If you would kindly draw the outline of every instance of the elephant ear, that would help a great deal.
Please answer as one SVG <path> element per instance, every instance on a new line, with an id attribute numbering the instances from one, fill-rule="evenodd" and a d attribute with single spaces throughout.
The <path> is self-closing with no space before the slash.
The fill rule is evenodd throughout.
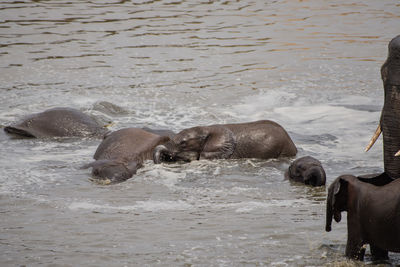
<path id="1" fill-rule="evenodd" d="M 327 232 L 331 231 L 331 226 L 333 217 L 337 223 L 341 221 L 341 211 L 347 211 L 347 185 L 348 181 L 346 176 L 341 176 L 336 178 L 334 182 L 329 186 L 327 199 L 326 216 L 326 226 L 325 228 Z"/>
<path id="2" fill-rule="evenodd" d="M 340 200 L 337 198 L 342 194 L 338 194 L 341 192 L 341 189 L 344 190 L 345 186 L 343 183 L 344 180 L 340 177 L 339 177 L 337 181 L 333 185 L 332 205 L 332 206 L 334 218 L 336 222 L 340 222 L 341 220 L 341 211 L 337 205 L 340 204 Z"/>
<path id="3" fill-rule="evenodd" d="M 302 173 L 298 170 L 302 167 L 300 165 L 296 166 L 297 161 L 294 161 L 288 168 L 285 172 L 285 179 L 291 179 L 295 181 L 302 182 L 303 182 Z"/>
<path id="4" fill-rule="evenodd" d="M 211 159 L 226 159 L 231 157 L 235 150 L 236 146 L 236 139 L 234 133 L 229 129 L 223 126 L 208 126 L 208 133 L 204 145 L 203 149 L 200 155 L 200 158 Z"/>

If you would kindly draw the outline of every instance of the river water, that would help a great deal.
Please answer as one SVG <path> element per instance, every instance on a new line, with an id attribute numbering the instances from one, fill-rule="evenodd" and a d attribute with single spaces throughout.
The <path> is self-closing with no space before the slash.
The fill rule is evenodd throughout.
<path id="1" fill-rule="evenodd" d="M 112 130 L 128 127 L 149 127 L 178 131 L 191 126 L 272 119 L 286 128 L 299 149 L 298 156 L 311 155 L 323 162 L 330 183 L 341 173 L 363 174 L 383 171 L 381 140 L 369 153 L 362 152 L 377 125 L 383 101 L 380 67 L 386 58 L 388 42 L 399 33 L 400 6 L 398 1 L 352 0 L 321 1 L 317 0 L 237 1 L 83 1 L 79 0 L 7 1 L 0 2 L 0 125 L 7 125 L 24 115 L 55 107 L 74 107 L 94 116 L 104 123 L 113 122 Z M 101 140 L 87 138 L 52 140 L 12 139 L 0 132 L 0 266 L 339 266 L 349 264 L 343 256 L 346 242 L 346 217 L 328 233 L 324 232 L 326 188 L 313 188 L 283 180 L 283 173 L 292 159 L 262 161 L 253 159 L 201 161 L 184 164 L 155 164 L 148 162 L 132 179 L 116 185 L 102 186 L 89 181 L 90 171 L 79 168 L 90 161 Z M 391 264 L 400 264 L 400 255 L 391 253 Z M 367 252 L 366 263 L 372 263 Z"/>

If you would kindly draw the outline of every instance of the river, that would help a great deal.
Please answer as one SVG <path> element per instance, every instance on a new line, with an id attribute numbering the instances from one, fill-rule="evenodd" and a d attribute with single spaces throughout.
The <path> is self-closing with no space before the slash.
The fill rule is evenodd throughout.
<path id="1" fill-rule="evenodd" d="M 74 107 L 94 116 L 104 123 L 113 123 L 112 130 L 128 127 L 147 127 L 169 129 L 176 131 L 193 126 L 269 119 L 278 122 L 287 130 L 299 149 L 298 157 L 309 155 L 320 160 L 326 170 L 328 186 L 340 173 L 363 174 L 383 171 L 382 140 L 378 141 L 369 153 L 363 152 L 378 123 L 383 102 L 383 88 L 379 69 L 387 57 L 387 43 L 399 33 L 400 6 L 398 1 L 355 0 L 199 1 L 170 0 L 166 1 L 94 1 L 68 0 L 6 1 L 0 2 L 0 125 L 7 125 L 25 115 L 54 107 Z M 79 168 L 90 161 L 100 141 L 92 138 L 39 140 L 10 138 L 0 131 L 0 266 L 334 266 L 353 265 L 343 257 L 347 235 L 345 215 L 341 223 L 333 223 L 331 233 L 324 232 L 326 188 L 313 188 L 284 180 L 283 174 L 292 159 L 262 161 L 253 159 L 201 161 L 184 164 L 154 164 L 149 161 L 131 180 L 108 187 L 90 182 L 90 171 Z M 391 253 L 391 264 L 400 264 L 400 255 Z M 372 263 L 368 250 L 365 263 Z"/>

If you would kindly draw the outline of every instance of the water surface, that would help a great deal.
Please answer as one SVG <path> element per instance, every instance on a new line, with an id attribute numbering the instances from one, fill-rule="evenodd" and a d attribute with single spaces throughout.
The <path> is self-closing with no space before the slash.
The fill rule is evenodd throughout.
<path id="1" fill-rule="evenodd" d="M 276 121 L 286 128 L 299 149 L 298 157 L 311 154 L 323 163 L 330 183 L 340 174 L 349 173 L 358 174 L 378 172 L 383 169 L 381 140 L 368 154 L 363 151 L 378 122 L 383 101 L 380 67 L 386 58 L 388 42 L 398 34 L 400 7 L 397 1 L 317 1 L 66 1 L 2 1 L 0 9 L 0 125 L 7 125 L 24 115 L 59 106 L 74 107 L 94 116 L 104 123 L 114 122 L 112 129 L 143 126 L 179 130 L 192 126 L 269 119 Z M 156 165 L 148 161 L 135 177 L 121 184 L 103 187 L 89 181 L 90 171 L 79 168 L 90 161 L 100 140 L 90 139 L 35 140 L 31 139 L 11 139 L 0 131 L 0 266 L 270 266 L 309 266 L 345 264 L 346 218 L 339 224 L 334 223 L 332 233 L 324 232 L 326 189 L 308 187 L 283 180 L 283 174 L 292 159 L 262 161 L 253 159 L 201 161 L 188 164 Z M 391 254 L 391 264 L 400 264 L 400 255 Z M 371 263 L 368 253 L 365 263 Z"/>

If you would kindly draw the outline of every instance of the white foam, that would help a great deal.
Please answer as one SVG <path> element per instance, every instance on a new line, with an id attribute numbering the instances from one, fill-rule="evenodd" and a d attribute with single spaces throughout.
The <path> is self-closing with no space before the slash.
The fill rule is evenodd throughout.
<path id="1" fill-rule="evenodd" d="M 184 172 L 179 172 L 179 173 L 168 170 L 167 168 L 162 165 L 158 165 L 152 164 L 151 163 L 146 165 L 144 169 L 140 170 L 144 172 L 145 172 L 145 176 L 154 178 L 154 181 L 159 184 L 161 184 L 171 189 L 176 187 L 176 183 L 177 184 L 179 180 L 187 178 L 186 177 L 186 173 Z"/>
<path id="2" fill-rule="evenodd" d="M 281 267 L 285 266 L 289 266 L 289 264 L 283 261 L 276 261 L 278 262 L 273 262 L 272 261 L 271 266 L 277 266 Z"/>
<path id="3" fill-rule="evenodd" d="M 247 213 L 252 211 L 256 209 L 269 209 L 272 205 L 269 203 L 263 202 L 259 202 L 249 201 L 251 202 L 239 203 L 234 203 L 237 204 L 233 206 L 239 206 L 235 211 L 235 212 L 240 213 Z"/>
<path id="4" fill-rule="evenodd" d="M 310 121 L 323 123 L 328 125 L 335 124 L 335 128 L 341 127 L 345 123 L 349 124 L 349 118 L 350 116 L 352 121 L 363 122 L 368 122 L 371 120 L 369 116 L 366 116 L 369 112 L 351 109 L 346 108 L 341 106 L 321 105 L 314 105 L 312 106 L 299 106 L 283 107 L 275 108 L 274 112 L 283 116 L 287 117 L 293 121 L 300 123 L 308 122 Z"/>
<path id="5" fill-rule="evenodd" d="M 67 207 L 72 210 L 77 210 L 81 209 L 88 210 L 114 211 L 135 211 L 139 210 L 155 212 L 161 211 L 184 210 L 192 209 L 192 205 L 180 200 L 174 201 L 158 201 L 150 200 L 148 201 L 137 201 L 135 205 L 121 206 L 113 206 L 106 204 L 95 204 L 88 202 L 73 202 Z"/>
<path id="6" fill-rule="evenodd" d="M 240 118 L 244 118 L 248 121 L 255 120 L 266 119 L 266 114 L 271 113 L 275 107 L 278 107 L 282 105 L 282 103 L 290 103 L 297 98 L 296 94 L 287 92 L 287 90 L 283 89 L 278 91 L 274 90 L 271 90 L 267 92 L 263 92 L 262 94 L 254 95 L 249 96 L 243 99 L 242 103 L 233 106 L 231 111 L 227 112 L 223 110 L 223 113 L 228 114 L 232 116 Z"/>

